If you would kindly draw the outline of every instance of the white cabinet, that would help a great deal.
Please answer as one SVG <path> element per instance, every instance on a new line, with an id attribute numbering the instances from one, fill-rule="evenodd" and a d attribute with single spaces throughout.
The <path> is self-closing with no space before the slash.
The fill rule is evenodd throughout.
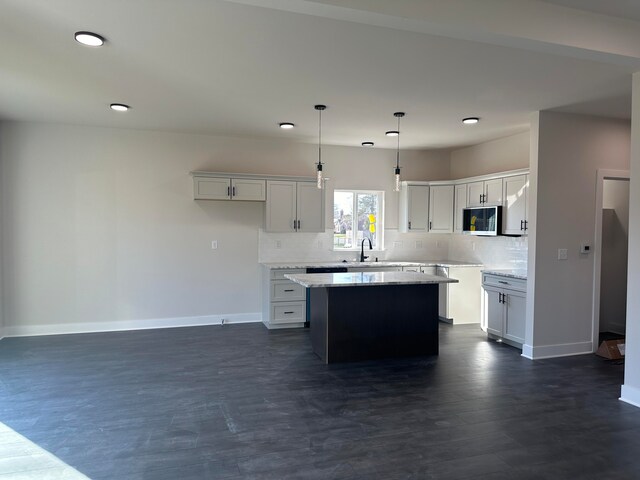
<path id="1" fill-rule="evenodd" d="M 429 232 L 434 233 L 453 233 L 454 196 L 454 185 L 433 185 L 429 187 Z"/>
<path id="2" fill-rule="evenodd" d="M 440 319 L 446 322 L 456 324 L 480 324 L 481 318 L 481 297 L 482 293 L 481 282 L 481 267 L 458 267 L 454 266 L 446 267 L 439 266 L 437 269 L 437 275 L 449 278 L 457 279 L 459 283 L 443 284 L 440 285 L 439 312 Z"/>
<path id="3" fill-rule="evenodd" d="M 503 188 L 502 186 L 503 178 L 496 178 L 496 179 L 474 182 L 468 184 L 468 196 L 467 203 L 468 207 L 475 206 L 502 205 L 502 200 Z"/>
<path id="4" fill-rule="evenodd" d="M 454 199 L 454 233 L 462 233 L 463 229 L 463 209 L 467 207 L 467 184 L 460 184 L 455 186 Z"/>
<path id="5" fill-rule="evenodd" d="M 399 231 L 404 232 L 427 232 L 429 224 L 429 185 L 415 185 L 403 183 L 400 194 Z"/>
<path id="6" fill-rule="evenodd" d="M 265 230 L 269 232 L 324 232 L 324 189 L 318 189 L 315 183 L 309 182 L 277 181 L 266 181 L 267 193 Z"/>
<path id="7" fill-rule="evenodd" d="M 284 274 L 305 273 L 304 269 L 289 270 L 269 269 L 265 267 L 263 270 L 263 304 L 262 321 L 268 329 L 303 327 L 306 320 L 306 289 L 302 286 L 285 278 Z"/>
<path id="8" fill-rule="evenodd" d="M 498 338 L 505 342 L 520 348 L 525 340 L 526 316 L 526 280 L 511 278 L 488 274 L 483 274 L 482 326 L 490 337 Z"/>
<path id="9" fill-rule="evenodd" d="M 224 177 L 202 177 L 194 176 L 194 199 L 199 200 L 232 200 L 255 201 L 265 201 L 266 197 L 266 184 L 265 180 L 255 179 L 248 179 Z"/>
<path id="10" fill-rule="evenodd" d="M 506 177 L 503 181 L 503 196 L 504 200 L 503 219 L 503 234 L 521 235 L 526 234 L 528 229 L 527 208 L 528 184 L 529 182 L 528 175 L 516 175 L 518 176 Z"/>

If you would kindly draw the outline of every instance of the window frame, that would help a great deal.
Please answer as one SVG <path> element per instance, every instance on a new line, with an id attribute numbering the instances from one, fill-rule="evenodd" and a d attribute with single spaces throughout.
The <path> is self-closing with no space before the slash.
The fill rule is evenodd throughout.
<path id="1" fill-rule="evenodd" d="M 335 212 L 335 196 L 336 192 L 347 193 L 353 194 L 353 203 L 352 205 L 354 217 L 357 212 L 357 194 L 363 194 L 376 195 L 378 198 L 378 209 L 376 223 L 377 242 L 373 249 L 367 251 L 381 252 L 385 250 L 384 245 L 384 222 L 385 200 L 385 190 L 379 190 L 351 189 L 342 188 L 338 188 L 333 190 L 333 198 L 332 205 Z M 347 252 L 360 251 L 361 247 L 357 242 L 357 233 L 359 230 L 352 230 L 353 240 L 353 246 L 348 248 L 336 248 L 335 241 L 335 217 L 332 221 L 333 226 L 332 251 L 337 252 Z"/>

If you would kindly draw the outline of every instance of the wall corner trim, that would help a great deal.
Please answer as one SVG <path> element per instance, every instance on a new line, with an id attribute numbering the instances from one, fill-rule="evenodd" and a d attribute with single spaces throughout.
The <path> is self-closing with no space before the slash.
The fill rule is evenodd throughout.
<path id="1" fill-rule="evenodd" d="M 622 385 L 621 390 L 621 395 L 619 399 L 624 402 L 634 406 L 640 408 L 640 388 L 633 387 L 626 385 Z"/>
<path id="2" fill-rule="evenodd" d="M 230 324 L 249 323 L 258 323 L 262 321 L 262 314 L 258 312 L 252 313 L 221 314 L 201 316 L 164 318 L 156 319 L 145 319 L 123 320 L 108 322 L 74 323 L 45 325 L 11 326 L 5 326 L 4 331 L 4 337 L 12 337 L 91 333 L 123 331 L 198 326 Z"/>

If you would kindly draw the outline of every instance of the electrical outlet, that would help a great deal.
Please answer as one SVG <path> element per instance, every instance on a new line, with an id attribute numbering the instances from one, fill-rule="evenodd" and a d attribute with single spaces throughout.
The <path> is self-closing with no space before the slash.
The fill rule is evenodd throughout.
<path id="1" fill-rule="evenodd" d="M 401 241 L 394 241 L 393 243 L 393 247 L 396 248 L 401 248 L 403 246 L 403 242 Z"/>
<path id="2" fill-rule="evenodd" d="M 322 249 L 323 247 L 323 242 L 322 240 L 318 240 L 317 243 L 317 247 L 318 249 Z"/>
<path id="3" fill-rule="evenodd" d="M 568 258 L 568 250 L 566 249 L 558 249 L 558 260 L 567 260 Z"/>
<path id="4" fill-rule="evenodd" d="M 415 248 L 418 249 L 419 249 L 423 248 L 423 242 L 419 240 L 417 241 L 415 241 Z"/>
<path id="5" fill-rule="evenodd" d="M 215 250 L 218 249 L 218 244 L 217 240 L 213 240 L 211 243 L 211 249 Z"/>
<path id="6" fill-rule="evenodd" d="M 476 244 L 475 242 L 471 242 L 472 251 L 475 251 L 476 249 Z"/>
<path id="7" fill-rule="evenodd" d="M 275 248 L 277 249 L 281 249 L 282 247 L 281 241 L 279 240 L 278 239 L 275 243 Z"/>
<path id="8" fill-rule="evenodd" d="M 440 248 L 440 241 L 436 241 L 436 248 Z"/>

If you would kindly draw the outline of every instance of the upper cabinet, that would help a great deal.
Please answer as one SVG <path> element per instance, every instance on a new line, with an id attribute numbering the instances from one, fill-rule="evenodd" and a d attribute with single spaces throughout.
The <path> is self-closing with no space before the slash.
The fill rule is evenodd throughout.
<path id="1" fill-rule="evenodd" d="M 454 233 L 462 233 L 463 229 L 463 209 L 467 207 L 467 184 L 461 184 L 455 185 L 454 200 Z"/>
<path id="2" fill-rule="evenodd" d="M 403 182 L 400 193 L 399 232 L 427 232 L 429 227 L 429 191 L 430 187 L 427 185 L 409 184 Z"/>
<path id="3" fill-rule="evenodd" d="M 479 206 L 502 205 L 503 201 L 503 178 L 497 178 L 488 180 L 468 183 L 468 192 L 467 207 Z"/>
<path id="4" fill-rule="evenodd" d="M 528 226 L 527 207 L 527 202 L 529 178 L 528 175 L 519 175 L 504 178 L 503 187 L 504 206 L 503 213 L 503 234 L 522 235 L 527 233 Z"/>
<path id="5" fill-rule="evenodd" d="M 269 232 L 324 232 L 324 189 L 318 189 L 315 182 L 273 181 L 268 180 L 266 184 L 267 192 L 265 230 Z"/>
<path id="6" fill-rule="evenodd" d="M 440 185 L 403 182 L 399 200 L 399 232 L 444 233 L 452 233 L 453 227 L 454 185 Z"/>
<path id="7" fill-rule="evenodd" d="M 255 179 L 247 179 L 228 177 L 206 177 L 194 175 L 193 179 L 194 183 L 194 199 L 199 200 L 233 200 L 256 201 L 266 201 L 266 184 L 265 180 Z"/>
<path id="8" fill-rule="evenodd" d="M 454 200 L 454 185 L 431 185 L 429 189 L 429 232 L 434 233 L 453 233 Z"/>
<path id="9" fill-rule="evenodd" d="M 427 232 L 429 229 L 429 185 L 414 185 L 403 182 L 400 194 L 400 214 L 398 230 L 402 232 Z"/>

